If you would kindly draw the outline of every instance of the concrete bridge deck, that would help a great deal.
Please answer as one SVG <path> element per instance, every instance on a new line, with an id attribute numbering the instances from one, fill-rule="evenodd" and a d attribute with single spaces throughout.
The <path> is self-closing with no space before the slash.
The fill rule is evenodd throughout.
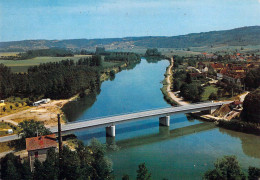
<path id="1" fill-rule="evenodd" d="M 120 115 L 112 116 L 111 117 L 99 118 L 92 120 L 87 120 L 79 122 L 71 123 L 63 125 L 61 127 L 62 132 L 68 132 L 77 130 L 82 129 L 88 129 L 93 128 L 102 127 L 113 128 L 111 129 L 107 129 L 107 133 L 109 130 L 114 132 L 108 133 L 111 136 L 115 136 L 115 125 L 118 124 L 142 119 L 146 119 L 154 117 L 168 117 L 171 115 L 179 113 L 188 113 L 192 112 L 209 110 L 210 111 L 217 109 L 219 107 L 224 104 L 228 104 L 232 101 L 228 101 L 226 102 L 218 102 L 212 103 L 214 102 L 205 103 L 193 104 L 176 107 L 172 107 L 160 109 L 151 110 L 139 112 Z M 57 127 L 49 129 L 54 133 L 57 133 L 58 131 Z M 169 122 L 168 123 L 166 121 L 166 127 Z M 169 121 L 169 117 L 168 120 Z"/>

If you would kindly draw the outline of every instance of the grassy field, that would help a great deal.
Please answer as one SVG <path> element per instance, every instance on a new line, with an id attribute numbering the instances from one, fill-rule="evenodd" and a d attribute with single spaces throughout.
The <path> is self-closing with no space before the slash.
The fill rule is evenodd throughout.
<path id="1" fill-rule="evenodd" d="M 2 122 L 0 122 L 0 136 L 4 136 L 8 135 L 7 130 L 9 129 L 13 129 L 14 133 L 18 133 L 18 131 L 16 127 L 15 126 L 15 130 L 14 127 L 12 127 L 6 123 Z"/>
<path id="2" fill-rule="evenodd" d="M 209 96 L 210 96 L 211 93 L 216 93 L 217 95 L 218 88 L 214 85 L 209 85 L 211 86 L 206 86 L 204 89 L 204 91 L 202 95 L 202 101 L 207 101 Z"/>
<path id="3" fill-rule="evenodd" d="M 15 56 L 20 53 L 18 52 L 0 52 L 0 57 L 3 56 Z"/>
<path id="4" fill-rule="evenodd" d="M 26 72 L 29 67 L 31 66 L 40 65 L 41 63 L 54 62 L 60 62 L 58 61 L 69 59 L 76 60 L 76 61 L 80 59 L 81 58 L 85 57 L 89 57 L 91 55 L 76 55 L 73 57 L 38 57 L 30 59 L 22 60 L 0 60 L 0 64 L 1 63 L 11 68 L 12 72 Z"/>
<path id="5" fill-rule="evenodd" d="M 190 47 L 191 52 L 192 51 L 199 52 L 205 52 L 209 53 L 222 52 L 233 53 L 237 51 L 241 53 L 246 53 L 252 51 L 256 51 L 260 49 L 260 45 L 256 45 L 240 46 L 234 46 L 220 45 L 216 45 L 218 46 L 208 47 L 210 46 L 198 47 Z M 257 54 L 260 52 L 256 53 Z M 242 46 L 242 50 L 241 48 Z"/>
<path id="6" fill-rule="evenodd" d="M 39 65 L 42 63 L 53 62 L 58 62 L 62 60 L 71 59 L 75 61 L 77 61 L 81 58 L 83 58 L 91 56 L 92 55 L 76 55 L 73 57 L 38 57 L 30 59 L 22 60 L 0 60 L 0 64 L 1 63 L 11 68 L 11 71 L 16 73 L 23 72 L 27 72 L 27 71 L 30 66 L 34 66 Z M 105 62 L 104 59 L 102 63 L 104 68 L 109 68 L 120 64 L 121 63 L 113 62 Z"/>
<path id="7" fill-rule="evenodd" d="M 18 102 L 13 103 L 15 102 L 5 102 L 7 103 L 3 104 L 4 103 L 0 104 L 0 117 L 1 117 L 11 114 L 16 113 L 20 111 L 25 110 L 29 108 L 26 103 L 17 101 Z M 5 111 L 4 109 L 5 107 Z"/>

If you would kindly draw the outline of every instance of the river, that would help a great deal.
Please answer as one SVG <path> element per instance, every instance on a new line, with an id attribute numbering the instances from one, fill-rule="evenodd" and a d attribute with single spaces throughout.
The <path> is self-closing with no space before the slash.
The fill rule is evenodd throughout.
<path id="1" fill-rule="evenodd" d="M 130 175 L 130 179 L 135 179 L 136 175 L 136 171 L 140 163 L 145 162 L 152 175 L 152 179 L 201 179 L 205 171 L 212 168 L 215 160 L 225 155 L 236 155 L 244 171 L 247 171 L 248 166 L 253 166 L 260 167 L 260 137 L 243 133 L 236 132 L 215 127 L 213 123 L 204 122 L 188 117 L 184 114 L 178 114 L 171 117 L 171 122 L 170 127 L 159 127 L 157 118 L 148 119 L 139 121 L 122 124 L 116 126 L 116 138 L 105 138 L 105 128 L 100 128 L 92 130 L 82 130 L 76 132 L 77 137 L 87 143 L 94 137 L 103 142 L 112 142 L 116 144 L 118 148 L 114 151 L 110 151 L 106 154 L 113 160 L 113 168 L 116 179 L 121 179 L 122 175 L 126 174 Z M 165 71 L 169 63 L 166 59 L 155 63 L 149 63 L 143 58 L 141 62 L 132 70 L 125 70 L 117 74 L 113 81 L 106 81 L 101 84 L 101 93 L 97 96 L 88 96 L 83 99 L 70 103 L 63 108 L 66 116 L 69 121 L 73 121 L 88 120 L 94 118 L 157 108 L 170 107 L 164 100 L 160 90 Z"/>

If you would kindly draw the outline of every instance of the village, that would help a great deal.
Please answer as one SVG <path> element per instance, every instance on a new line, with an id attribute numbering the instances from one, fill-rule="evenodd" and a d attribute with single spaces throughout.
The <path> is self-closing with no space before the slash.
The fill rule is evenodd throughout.
<path id="1" fill-rule="evenodd" d="M 239 119 L 242 111 L 242 105 L 246 95 L 254 88 L 254 77 L 249 76 L 259 69 L 260 65 L 260 56 L 258 55 L 246 53 L 238 53 L 234 52 L 232 55 L 220 53 L 206 53 L 204 52 L 199 55 L 187 57 L 175 57 L 173 72 L 172 79 L 172 91 L 176 96 L 176 100 L 180 99 L 179 104 L 205 101 L 227 101 L 225 100 L 234 101 L 229 105 L 225 105 L 211 114 L 205 115 L 199 113 L 195 116 L 200 117 L 206 120 L 214 121 L 223 120 Z M 185 86 L 190 83 L 198 87 L 198 90 L 199 94 L 197 99 L 189 99 L 189 96 L 184 93 L 190 90 Z"/>

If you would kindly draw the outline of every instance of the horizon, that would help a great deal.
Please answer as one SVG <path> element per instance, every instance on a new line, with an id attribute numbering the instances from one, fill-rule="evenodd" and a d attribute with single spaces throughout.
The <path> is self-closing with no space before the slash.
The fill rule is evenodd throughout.
<path id="1" fill-rule="evenodd" d="M 89 40 L 106 39 L 116 39 L 131 38 L 154 37 L 171 37 L 184 36 L 192 34 L 208 33 L 212 32 L 223 31 L 227 31 L 237 29 L 251 27 L 260 27 L 260 25 L 254 25 L 252 26 L 248 26 L 238 27 L 230 29 L 216 30 L 209 31 L 205 32 L 201 31 L 203 32 L 194 33 L 192 32 L 190 33 L 177 35 L 171 36 L 165 36 L 163 35 L 159 36 L 155 36 L 151 35 L 152 36 L 134 36 L 120 37 L 98 38 L 80 38 L 64 39 L 26 39 L 10 41 L 0 41 L 0 43 L 16 42 L 23 41 L 58 41 L 75 40 Z"/>
<path id="2" fill-rule="evenodd" d="M 195 2 L 191 0 L 166 0 L 158 2 L 154 0 L 147 0 L 143 1 L 137 0 L 130 1 L 130 0 L 121 1 L 117 0 L 102 0 L 97 2 L 81 0 L 75 2 L 71 0 L 67 0 L 54 2 L 50 0 L 30 0 L 21 2 L 20 0 L 6 1 L 0 0 L 0 8 L 1 12 L 0 25 L 0 42 L 4 42 L 28 40 L 56 40 L 79 39 L 101 39 L 116 38 L 158 36 L 163 36 L 167 37 L 214 31 L 226 30 L 249 26 L 259 26 L 260 18 L 260 0 L 222 0 L 218 1 L 210 0 L 207 1 L 199 0 Z"/>

